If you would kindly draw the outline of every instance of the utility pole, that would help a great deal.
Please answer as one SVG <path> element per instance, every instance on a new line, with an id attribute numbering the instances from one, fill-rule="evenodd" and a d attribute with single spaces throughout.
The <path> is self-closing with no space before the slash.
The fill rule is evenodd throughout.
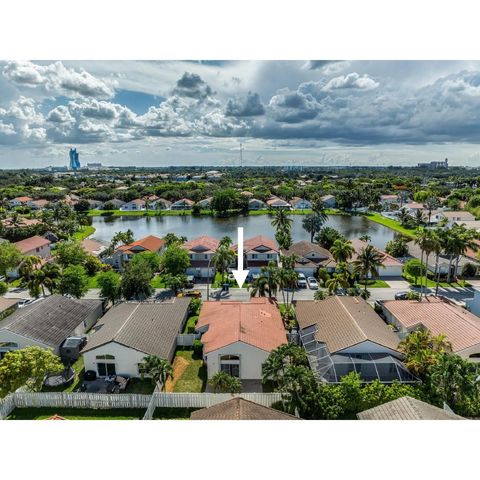
<path id="1" fill-rule="evenodd" d="M 241 142 L 240 143 L 240 150 L 239 148 L 240 154 L 240 166 L 242 169 L 243 165 L 243 146 Z"/>

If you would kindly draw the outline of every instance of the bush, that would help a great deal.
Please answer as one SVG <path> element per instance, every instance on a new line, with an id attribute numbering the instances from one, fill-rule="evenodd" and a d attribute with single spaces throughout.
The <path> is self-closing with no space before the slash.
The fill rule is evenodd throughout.
<path id="1" fill-rule="evenodd" d="M 385 248 L 385 252 L 394 257 L 404 257 L 408 255 L 408 247 L 405 241 L 402 237 L 398 237 L 393 240 L 391 240 L 386 244 Z"/>
<path id="2" fill-rule="evenodd" d="M 189 307 L 189 311 L 190 315 L 194 316 L 198 316 L 200 312 L 202 302 L 200 298 L 193 298 L 190 303 Z"/>
<path id="3" fill-rule="evenodd" d="M 201 358 L 202 357 L 203 347 L 201 340 L 194 340 L 193 345 L 193 347 L 194 355 Z"/>
<path id="4" fill-rule="evenodd" d="M 186 333 L 189 334 L 194 333 L 195 331 L 195 326 L 198 320 L 198 315 L 193 315 L 195 316 L 192 316 L 188 319 L 187 324 Z"/>
<path id="5" fill-rule="evenodd" d="M 0 295 L 2 295 L 6 293 L 8 289 L 8 286 L 6 282 L 2 281 L 0 281 Z"/>
<path id="6" fill-rule="evenodd" d="M 463 266 L 462 271 L 462 277 L 473 277 L 475 276 L 477 272 L 477 268 L 474 264 L 470 263 L 467 263 Z"/>

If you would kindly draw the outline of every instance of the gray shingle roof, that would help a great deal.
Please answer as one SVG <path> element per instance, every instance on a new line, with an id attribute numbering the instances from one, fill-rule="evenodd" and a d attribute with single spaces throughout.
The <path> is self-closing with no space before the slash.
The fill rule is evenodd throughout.
<path id="1" fill-rule="evenodd" d="M 11 315 L 2 321 L 0 321 L 0 330 L 7 330 L 39 342 L 54 348 L 58 347 L 75 329 L 79 325 L 100 307 L 102 303 L 101 300 L 81 300 L 69 298 L 59 295 L 54 295 L 38 300 L 32 304 L 17 310 Z"/>
<path id="2" fill-rule="evenodd" d="M 190 298 L 174 298 L 173 300 L 159 303 L 122 303 L 114 307 L 97 323 L 95 330 L 83 352 L 89 351 L 95 348 L 113 341 L 147 354 L 169 359 L 170 353 L 176 341 L 176 337 L 182 327 L 190 302 Z"/>
<path id="3" fill-rule="evenodd" d="M 393 350 L 397 350 L 399 339 L 396 335 L 383 321 L 368 304 L 367 302 L 359 297 L 345 296 L 332 296 L 320 301 L 297 301 L 295 307 L 297 319 L 301 329 L 317 324 L 316 340 L 326 344 L 331 354 L 368 340 Z"/>
<path id="4" fill-rule="evenodd" d="M 364 411 L 357 414 L 358 419 L 363 420 L 463 420 L 464 418 L 455 414 L 411 397 L 406 396 Z"/>
<path id="5" fill-rule="evenodd" d="M 192 420 L 301 420 L 292 415 L 270 408 L 258 404 L 240 397 L 237 397 L 230 400 L 219 403 L 215 405 L 192 412 L 191 417 Z"/>

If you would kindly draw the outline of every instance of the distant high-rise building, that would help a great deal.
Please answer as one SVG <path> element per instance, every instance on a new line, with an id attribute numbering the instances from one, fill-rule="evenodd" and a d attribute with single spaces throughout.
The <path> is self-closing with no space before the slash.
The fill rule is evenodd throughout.
<path id="1" fill-rule="evenodd" d="M 79 155 L 75 148 L 71 148 L 69 152 L 70 163 L 69 166 L 70 170 L 76 170 L 80 169 L 80 166 Z"/>
<path id="2" fill-rule="evenodd" d="M 443 161 L 434 161 L 427 163 L 418 163 L 418 168 L 437 169 L 448 169 L 448 158 L 444 158 L 446 159 Z"/>

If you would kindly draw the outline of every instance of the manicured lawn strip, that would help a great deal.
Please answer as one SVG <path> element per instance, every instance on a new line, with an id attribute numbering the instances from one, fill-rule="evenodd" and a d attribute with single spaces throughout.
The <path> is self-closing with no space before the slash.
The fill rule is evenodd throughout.
<path id="1" fill-rule="evenodd" d="M 110 409 L 106 410 L 100 409 L 96 410 L 92 409 L 45 407 L 47 408 L 16 408 L 7 419 L 10 420 L 44 420 L 56 414 L 70 420 L 137 420 L 142 419 L 145 413 L 145 409 Z"/>
<path id="2" fill-rule="evenodd" d="M 463 288 L 471 286 L 466 280 L 461 280 L 458 282 L 453 282 L 449 283 L 445 282 L 439 282 L 439 286 L 445 288 Z M 417 278 L 417 283 L 414 283 L 416 279 L 406 274 L 402 275 L 411 285 L 416 287 L 420 287 L 420 281 L 425 286 L 425 278 Z M 427 278 L 427 287 L 432 288 L 436 288 L 436 282 L 429 278 Z"/>
<path id="3" fill-rule="evenodd" d="M 368 213 L 363 215 L 370 220 L 383 225 L 404 235 L 410 237 L 414 237 L 415 230 L 403 227 L 399 222 L 385 217 L 377 213 Z"/>
<path id="4" fill-rule="evenodd" d="M 193 350 L 178 350 L 175 355 L 181 357 L 188 361 L 189 364 L 184 372 L 179 378 L 175 379 L 174 392 L 190 392 L 199 393 L 205 390 L 207 379 L 207 375 L 206 368 L 203 364 L 203 360 L 201 359 L 194 358 L 193 354 L 194 354 Z"/>
<path id="5" fill-rule="evenodd" d="M 188 318 L 183 332 L 185 334 L 194 333 L 195 326 L 198 320 L 198 315 L 193 315 Z"/>
<path id="6" fill-rule="evenodd" d="M 96 231 L 95 227 L 91 226 L 83 226 L 73 235 L 73 239 L 78 240 L 76 241 L 81 241 L 90 236 Z"/>
<path id="7" fill-rule="evenodd" d="M 220 288 L 222 287 L 224 283 L 229 283 L 230 284 L 230 288 L 239 288 L 237 282 L 233 279 L 229 280 L 226 274 L 225 277 L 225 281 L 226 282 L 222 282 L 222 277 L 221 273 L 217 272 L 216 273 L 214 279 L 211 285 L 212 288 Z M 244 288 L 248 288 L 248 283 L 246 280 L 244 284 L 243 283 Z"/>
<path id="8" fill-rule="evenodd" d="M 193 411 L 198 410 L 197 408 L 169 408 L 159 407 L 154 410 L 153 419 L 156 420 L 186 420 L 190 419 L 190 416 Z"/>
<path id="9" fill-rule="evenodd" d="M 367 283 L 367 289 L 370 288 L 390 288 L 390 287 L 385 281 L 378 279 L 376 280 L 369 280 Z M 364 288 L 365 283 L 364 281 L 360 281 L 359 280 L 358 285 L 360 288 Z"/>

